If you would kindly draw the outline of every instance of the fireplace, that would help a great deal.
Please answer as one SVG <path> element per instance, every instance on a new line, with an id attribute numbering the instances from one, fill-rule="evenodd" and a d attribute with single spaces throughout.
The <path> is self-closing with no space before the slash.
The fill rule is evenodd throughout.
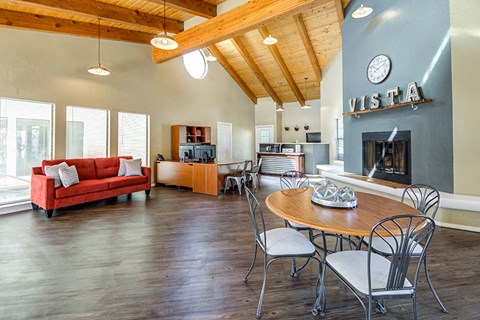
<path id="1" fill-rule="evenodd" d="M 411 151 L 410 147 L 411 135 L 410 131 L 396 131 L 392 132 L 368 132 L 362 134 L 363 152 L 363 164 L 362 175 L 400 183 L 409 185 L 411 182 Z"/>

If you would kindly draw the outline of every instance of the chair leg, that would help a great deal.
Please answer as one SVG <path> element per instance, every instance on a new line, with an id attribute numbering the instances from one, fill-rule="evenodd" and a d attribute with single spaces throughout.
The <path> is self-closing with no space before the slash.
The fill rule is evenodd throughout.
<path id="1" fill-rule="evenodd" d="M 416 291 L 413 295 L 413 308 L 414 320 L 417 320 L 418 316 L 417 310 L 416 299 Z"/>
<path id="2" fill-rule="evenodd" d="M 263 302 L 264 293 L 265 291 L 269 264 L 266 261 L 267 257 L 265 255 L 264 258 L 264 276 L 262 288 L 258 306 L 256 315 L 257 319 L 260 319 L 262 314 L 261 313 L 262 306 Z"/>
<path id="3" fill-rule="evenodd" d="M 430 278 L 427 263 L 427 259 L 425 255 L 423 259 L 423 260 L 425 272 L 427 280 L 429 287 L 435 298 L 440 306 L 442 312 L 444 313 L 448 313 L 448 311 L 441 301 L 435 289 L 434 288 Z"/>
<path id="4" fill-rule="evenodd" d="M 243 178 L 236 178 L 236 180 L 235 178 L 238 189 L 240 195 L 241 195 L 241 191 L 243 184 Z"/>
<path id="5" fill-rule="evenodd" d="M 229 179 L 225 179 L 225 183 L 224 192 L 225 194 L 227 190 L 229 185 Z"/>
<path id="6" fill-rule="evenodd" d="M 254 251 L 254 255 L 252 263 L 243 279 L 244 282 L 247 282 L 249 274 L 250 274 L 253 269 L 254 266 L 256 261 L 257 251 L 257 243 L 255 243 Z"/>
<path id="7" fill-rule="evenodd" d="M 295 278 L 298 278 L 299 276 L 297 269 L 296 260 L 294 257 L 292 260 L 292 267 L 291 276 Z"/>

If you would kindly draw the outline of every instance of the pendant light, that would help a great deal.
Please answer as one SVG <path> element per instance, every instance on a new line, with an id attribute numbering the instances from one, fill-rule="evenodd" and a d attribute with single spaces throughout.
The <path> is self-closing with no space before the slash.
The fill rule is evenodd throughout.
<path id="1" fill-rule="evenodd" d="M 370 7 L 365 7 L 362 3 L 359 8 L 358 8 L 352 13 L 352 17 L 356 19 L 358 19 L 366 17 L 370 15 L 373 11 L 374 10 Z"/>
<path id="2" fill-rule="evenodd" d="M 308 77 L 306 76 L 304 76 L 304 86 L 305 96 L 307 96 L 307 87 L 306 83 L 308 79 Z M 301 106 L 301 109 L 310 109 L 311 107 L 311 105 L 307 104 L 305 100 L 304 105 Z"/>
<path id="3" fill-rule="evenodd" d="M 208 55 L 207 53 L 206 55 L 204 51 L 205 58 L 207 61 L 212 62 L 217 61 L 217 58 L 213 55 L 212 54 L 209 50 L 205 50 L 205 49 L 203 50 L 208 52 Z"/>
<path id="4" fill-rule="evenodd" d="M 283 112 L 285 110 L 283 104 L 284 103 L 277 103 L 275 111 L 279 112 Z M 280 92 L 282 91 L 281 88 L 282 90 L 281 84 L 282 86 L 282 81 L 280 80 L 278 81 Z"/>
<path id="5" fill-rule="evenodd" d="M 101 67 L 100 58 L 100 17 L 98 20 L 98 65 L 90 67 L 88 70 L 89 73 L 96 75 L 105 76 L 110 75 L 110 71 L 106 68 L 102 66 Z"/>
<path id="6" fill-rule="evenodd" d="M 150 43 L 155 47 L 164 50 L 173 50 L 177 48 L 179 46 L 177 42 L 172 37 L 167 34 L 166 27 L 166 1 L 164 0 L 164 19 L 163 25 L 164 29 L 163 33 L 160 33 L 152 39 L 151 39 Z"/>
<path id="7" fill-rule="evenodd" d="M 277 39 L 270 34 L 263 40 L 263 43 L 266 45 L 272 45 L 277 43 L 278 41 Z"/>

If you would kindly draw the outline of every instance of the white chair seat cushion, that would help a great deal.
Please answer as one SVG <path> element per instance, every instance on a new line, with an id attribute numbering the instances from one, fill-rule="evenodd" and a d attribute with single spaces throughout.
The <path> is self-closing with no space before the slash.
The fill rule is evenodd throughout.
<path id="1" fill-rule="evenodd" d="M 383 239 L 379 237 L 374 237 L 373 236 L 371 246 L 372 244 L 372 248 L 381 253 L 383 253 L 387 255 L 392 255 L 392 248 L 395 252 L 397 246 L 399 245 L 400 237 L 397 237 L 398 240 L 395 239 L 395 237 L 384 237 Z M 423 248 L 420 244 L 418 244 L 414 247 L 413 254 L 414 256 L 418 256 L 422 254 Z M 369 237 L 365 237 L 364 240 L 368 245 L 369 242 Z M 391 248 L 389 245 L 393 246 Z M 398 244 L 395 242 L 398 241 Z"/>
<path id="2" fill-rule="evenodd" d="M 314 254 L 315 248 L 311 242 L 302 234 L 294 229 L 288 228 L 277 228 L 266 231 L 267 243 L 267 249 L 263 248 L 269 255 L 278 256 L 312 255 Z M 264 233 L 260 234 L 260 239 L 264 242 Z"/>
<path id="3" fill-rule="evenodd" d="M 368 295 L 368 278 L 367 261 L 368 253 L 365 251 L 343 251 L 327 255 L 326 260 L 327 264 L 347 281 L 351 285 L 363 294 Z M 390 268 L 390 261 L 384 257 L 375 253 L 371 253 L 371 276 L 372 290 L 379 289 L 385 289 Z M 413 293 L 413 289 L 392 290 L 387 290 L 372 292 L 372 296 L 385 295 L 409 295 Z M 411 287 L 411 283 L 406 278 L 404 285 L 406 287 Z"/>
<path id="4" fill-rule="evenodd" d="M 288 221 L 289 224 L 294 228 L 309 229 L 309 227 L 298 223 L 296 223 L 292 221 Z"/>

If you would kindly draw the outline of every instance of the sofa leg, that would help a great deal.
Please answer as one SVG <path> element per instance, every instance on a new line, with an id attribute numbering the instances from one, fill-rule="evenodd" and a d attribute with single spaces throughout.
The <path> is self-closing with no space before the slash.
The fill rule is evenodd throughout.
<path id="1" fill-rule="evenodd" d="M 145 190 L 145 193 L 147 197 L 151 195 L 150 194 L 151 189 L 147 189 L 149 190 Z"/>
<path id="2" fill-rule="evenodd" d="M 49 209 L 51 210 L 45 210 L 47 215 L 47 218 L 51 218 L 53 215 L 53 213 L 54 209 Z"/>
<path id="3" fill-rule="evenodd" d="M 130 199 L 131 199 L 132 195 L 132 193 L 128 193 L 130 194 L 127 194 L 127 198 Z"/>
<path id="4" fill-rule="evenodd" d="M 31 203 L 33 210 L 38 210 L 39 208 L 39 206 L 32 202 Z"/>

